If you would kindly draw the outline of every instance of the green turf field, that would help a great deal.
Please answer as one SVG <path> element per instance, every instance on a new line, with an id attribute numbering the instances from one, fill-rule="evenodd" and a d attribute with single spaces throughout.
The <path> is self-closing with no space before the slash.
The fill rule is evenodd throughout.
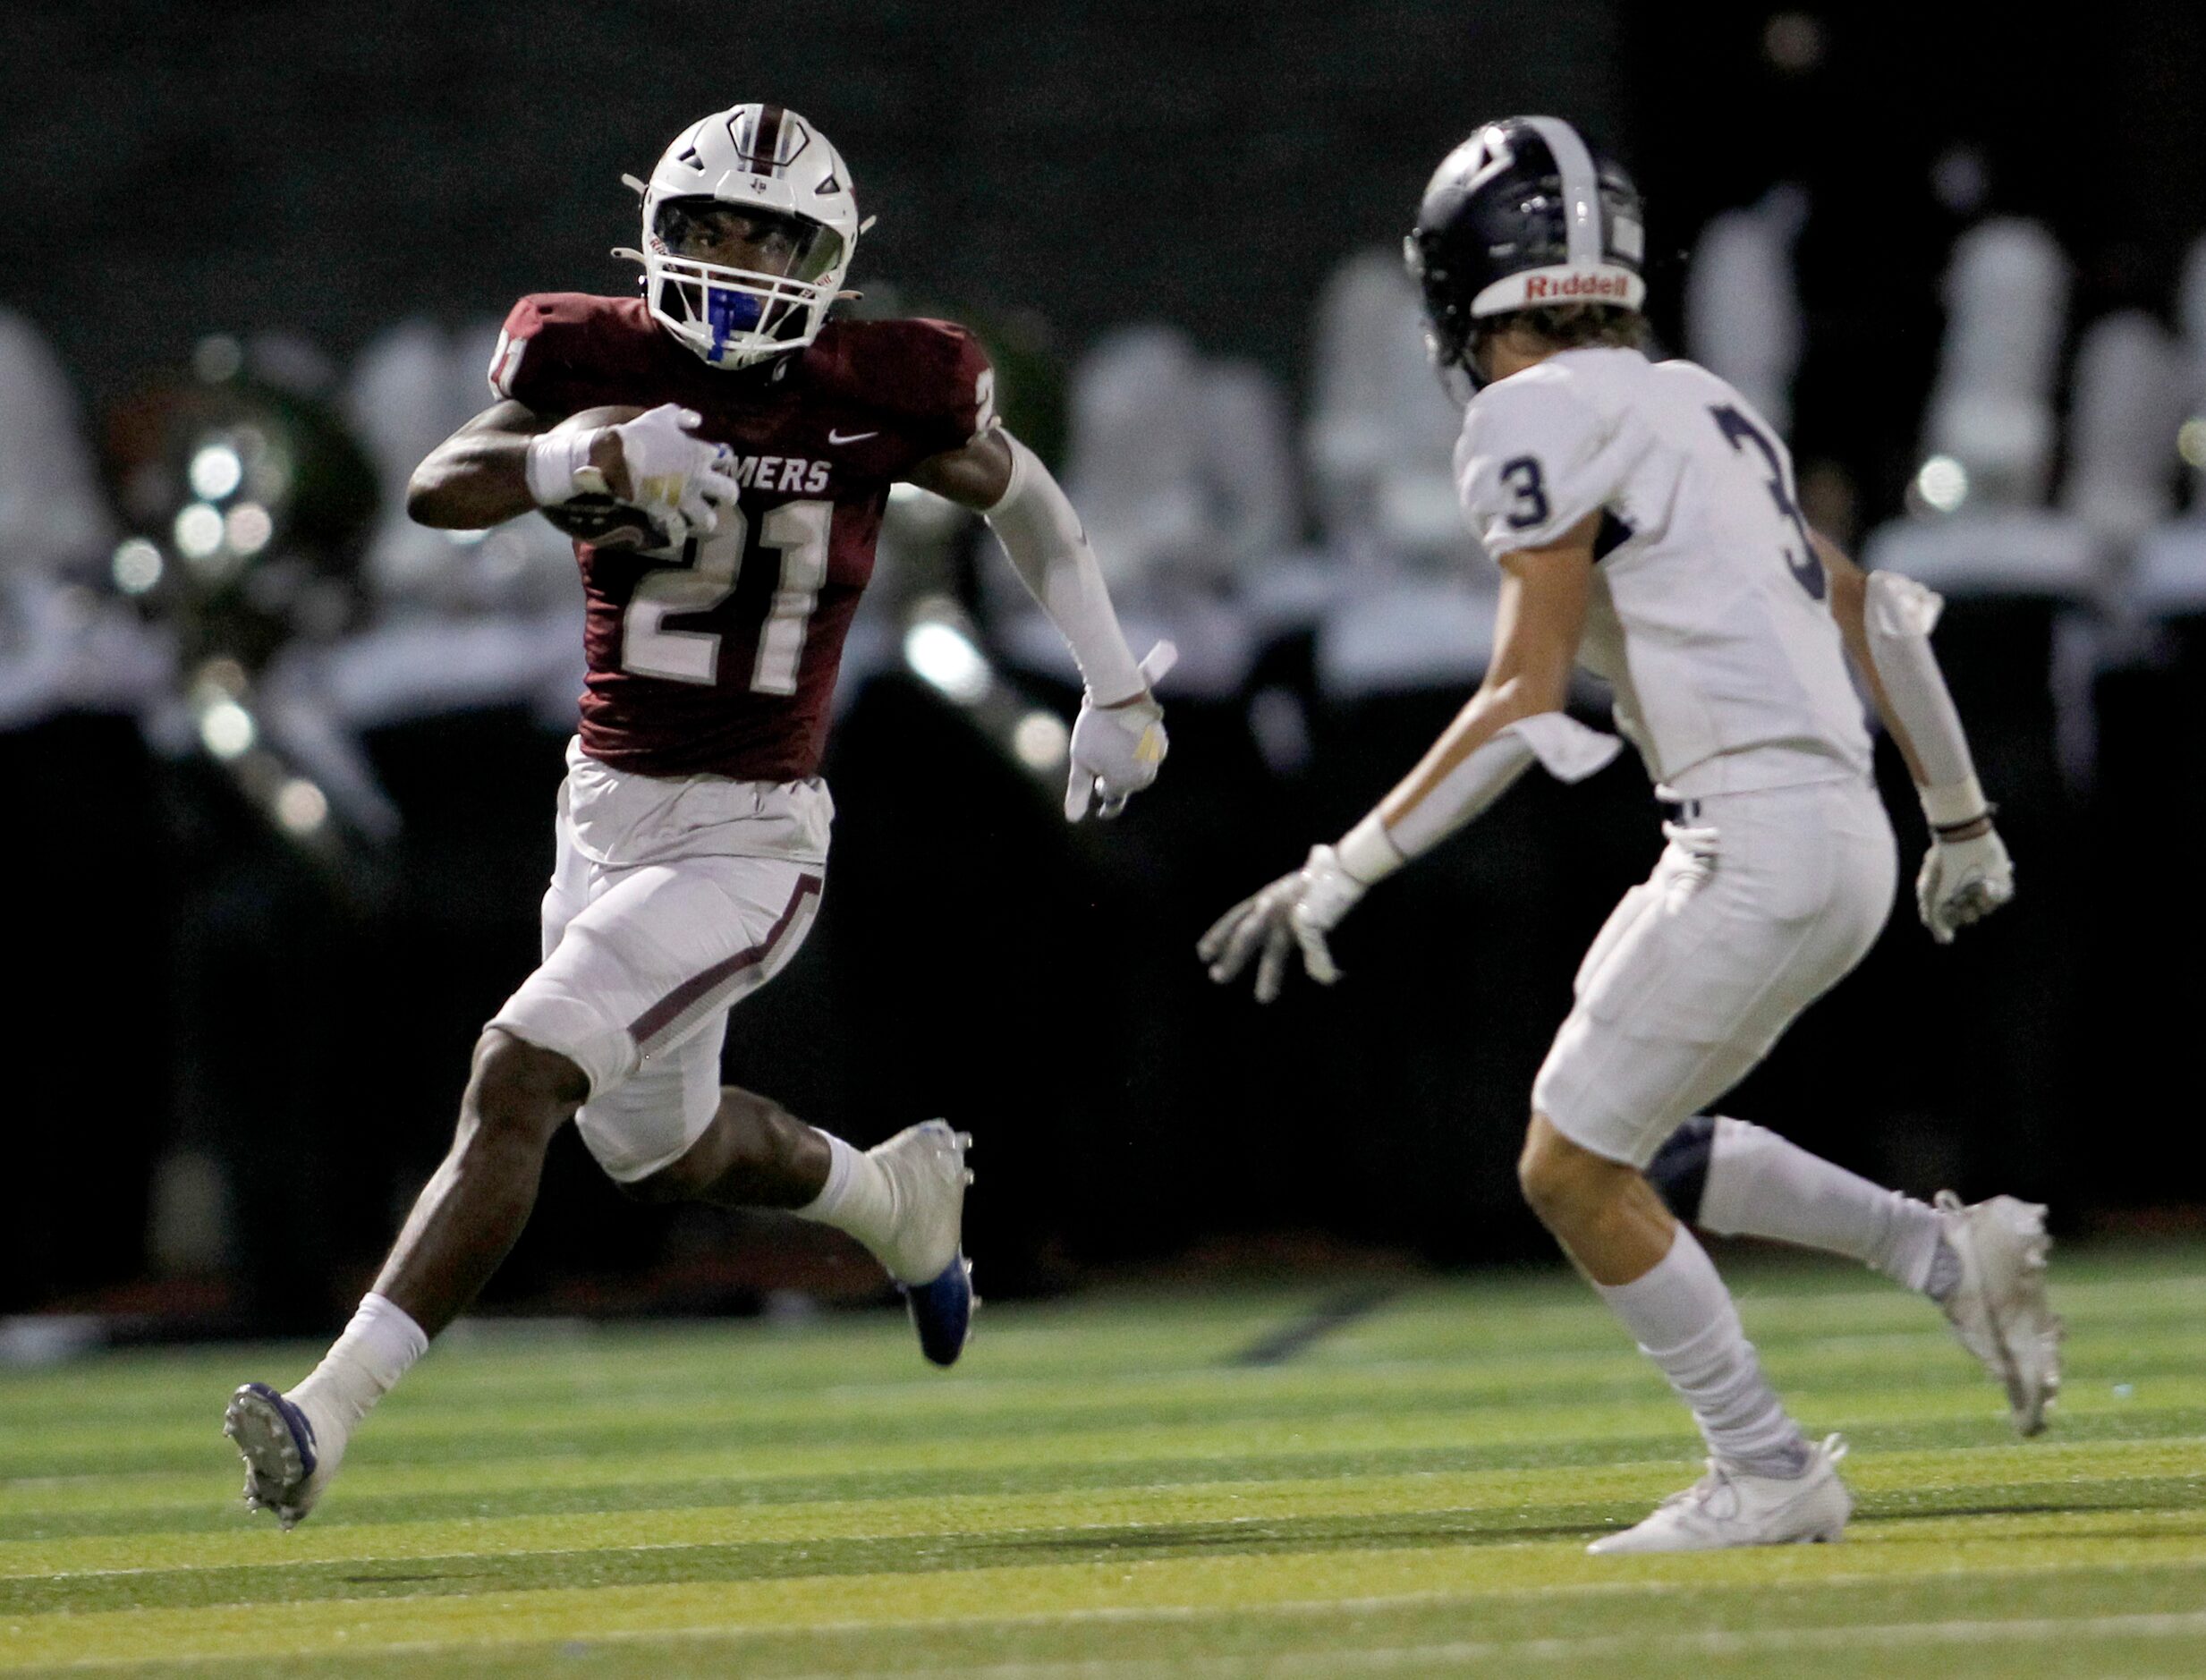
<path id="1" fill-rule="evenodd" d="M 1728 1264 L 1768 1364 L 1811 1430 L 1845 1429 L 1859 1509 L 1846 1544 L 1659 1559 L 1591 1560 L 1581 1547 L 1698 1473 L 1686 1420 L 1580 1285 L 1559 1272 L 1412 1284 L 1298 1344 L 1342 1290 L 1326 1285 L 1132 1294 L 989 1311 L 958 1373 L 929 1370 L 887 1312 L 676 1329 L 489 1329 L 449 1339 L 380 1410 L 318 1515 L 289 1535 L 238 1508 L 236 1464 L 217 1430 L 226 1390 L 246 1376 L 295 1380 L 311 1349 L 114 1355 L 0 1379 L 0 1671 L 114 1664 L 132 1674 L 531 1676 L 919 1675 L 1012 1676 L 1862 1674 L 2009 1676 L 2206 1672 L 2206 1251 L 2057 1255 L 2058 1300 L 2071 1324 L 2069 1386 L 2048 1438 L 2016 1443 L 1996 1396 L 1922 1302 L 1842 1267 Z"/>

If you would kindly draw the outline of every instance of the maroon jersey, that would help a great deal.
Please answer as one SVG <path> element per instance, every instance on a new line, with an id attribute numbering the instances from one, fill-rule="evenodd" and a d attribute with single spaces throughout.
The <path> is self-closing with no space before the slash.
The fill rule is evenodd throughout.
<path id="1" fill-rule="evenodd" d="M 819 769 L 844 636 L 870 573 L 889 485 L 930 456 L 962 447 L 993 421 L 989 363 L 976 341 L 960 327 L 932 320 L 828 321 L 810 346 L 768 367 L 733 371 L 709 368 L 658 326 L 641 300 L 548 293 L 523 298 L 509 314 L 490 376 L 494 389 L 542 414 L 563 416 L 598 405 L 681 403 L 703 416 L 697 437 L 730 446 L 743 494 L 711 536 L 692 539 L 677 554 L 575 545 L 586 591 L 587 681 L 581 708 L 581 742 L 587 755 L 618 768 L 666 777 L 703 773 L 770 782 L 809 776 Z"/>

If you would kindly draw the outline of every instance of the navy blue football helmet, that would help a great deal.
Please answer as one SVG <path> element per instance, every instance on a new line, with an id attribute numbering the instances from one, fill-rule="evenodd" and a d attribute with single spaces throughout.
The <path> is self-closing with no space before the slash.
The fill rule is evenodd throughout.
<path id="1" fill-rule="evenodd" d="M 1558 118 L 1524 115 L 1487 123 L 1447 156 L 1426 188 L 1414 228 L 1404 241 L 1404 262 L 1422 294 L 1430 348 L 1443 374 L 1457 370 L 1480 383 L 1471 355 L 1481 322 L 1517 310 L 1572 303 L 1602 304 L 1638 310 L 1644 301 L 1642 214 L 1638 191 L 1618 165 L 1595 157 L 1574 127 Z"/>

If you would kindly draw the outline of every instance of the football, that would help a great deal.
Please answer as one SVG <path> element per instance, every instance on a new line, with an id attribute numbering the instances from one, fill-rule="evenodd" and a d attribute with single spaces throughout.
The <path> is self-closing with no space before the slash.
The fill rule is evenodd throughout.
<path id="1" fill-rule="evenodd" d="M 665 533 L 644 511 L 603 494 L 577 496 L 566 502 L 539 508 L 540 514 L 565 536 L 596 547 L 651 548 L 665 545 Z M 567 417 L 552 428 L 554 435 L 624 423 L 646 411 L 638 406 L 611 405 L 585 409 Z"/>

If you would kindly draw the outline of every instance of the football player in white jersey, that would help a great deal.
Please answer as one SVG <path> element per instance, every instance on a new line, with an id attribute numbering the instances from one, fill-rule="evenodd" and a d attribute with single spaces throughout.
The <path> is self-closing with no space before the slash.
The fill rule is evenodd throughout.
<path id="1" fill-rule="evenodd" d="M 1564 714 L 1574 664 L 1612 684 L 1616 720 L 1676 813 L 1653 875 L 1626 894 L 1584 957 L 1572 1008 L 1537 1076 L 1519 1176 L 1529 1202 L 1692 1410 L 1710 1447 L 1709 1473 L 1636 1526 L 1593 1542 L 1600 1554 L 1837 1539 L 1852 1506 L 1836 1468 L 1844 1443 L 1808 1441 L 1769 1387 L 1710 1260 L 1648 1175 L 1702 1224 L 1846 1252 L 1942 1301 L 1964 1341 L 2007 1386 L 2018 1427 L 2033 1433 L 2058 1380 L 2058 1325 L 2045 1304 L 2043 1209 L 2002 1197 L 1968 1209 L 1945 1195 L 1935 1207 L 1879 1188 L 1754 1126 L 1697 1116 L 1761 1061 L 1792 1020 L 1859 962 L 1887 920 L 1896 884 L 1895 838 L 1871 778 L 1871 749 L 1849 658 L 1913 774 L 1932 835 L 1917 887 L 1922 920 L 1940 942 L 2010 898 L 2014 876 L 1928 638 L 1938 598 L 1903 577 L 1862 572 L 1803 521 L 1785 445 L 1735 390 L 1701 368 L 1643 353 L 1641 208 L 1633 185 L 1562 120 L 1531 116 L 1488 124 L 1447 157 L 1431 180 L 1406 247 L 1441 373 L 1468 395 L 1455 470 L 1470 527 L 1504 573 L 1495 650 L 1484 683 L 1414 769 L 1340 840 L 1226 914 L 1199 946 L 1220 983 L 1255 960 L 1258 998 L 1275 997 L 1293 955 L 1321 984 L 1338 977 L 1326 938 L 1370 887 L 1464 825 L 1534 762 L 1572 782 L 1607 764 L 1619 743 Z"/>

